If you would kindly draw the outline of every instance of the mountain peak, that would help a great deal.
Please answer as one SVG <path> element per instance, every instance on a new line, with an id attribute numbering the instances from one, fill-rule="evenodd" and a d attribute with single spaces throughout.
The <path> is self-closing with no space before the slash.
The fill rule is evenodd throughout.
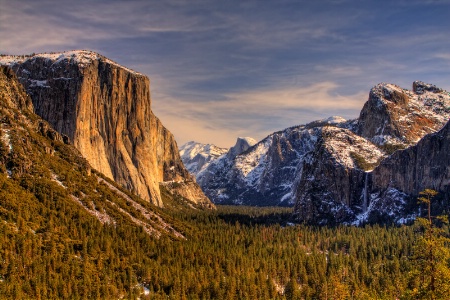
<path id="1" fill-rule="evenodd" d="M 433 85 L 427 84 L 416 80 L 413 84 L 413 91 L 402 88 L 394 84 L 385 83 L 381 83 L 373 87 L 369 94 L 369 98 L 360 113 L 358 124 L 357 133 L 366 138 L 379 145 L 389 144 L 394 145 L 406 146 L 416 142 L 427 134 L 437 130 L 445 124 L 450 116 L 450 95 L 443 90 Z"/>
<path id="2" fill-rule="evenodd" d="M 186 143 L 179 147 L 179 151 L 181 158 L 187 169 L 191 174 L 196 175 L 207 167 L 210 163 L 218 158 L 223 154 L 227 153 L 228 149 L 218 147 L 212 144 L 204 144 L 192 141 Z"/>
<path id="3" fill-rule="evenodd" d="M 435 86 L 436 85 L 426 83 L 421 81 L 414 81 L 413 84 L 413 91 L 417 94 L 423 94 L 425 90 L 426 91 L 437 93 L 443 92 L 444 90 Z"/>
<path id="4" fill-rule="evenodd" d="M 231 148 L 227 154 L 228 158 L 233 158 L 240 154 L 244 152 L 257 143 L 257 141 L 250 137 L 238 137 L 234 146 Z"/>

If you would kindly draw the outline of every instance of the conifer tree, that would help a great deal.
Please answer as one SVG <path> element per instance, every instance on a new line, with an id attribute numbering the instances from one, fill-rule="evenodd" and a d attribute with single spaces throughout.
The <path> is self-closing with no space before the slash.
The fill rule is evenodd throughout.
<path id="1" fill-rule="evenodd" d="M 447 299 L 450 294 L 450 239 L 448 236 L 448 220 L 447 216 L 441 216 L 433 217 L 431 214 L 431 206 L 433 198 L 437 195 L 436 191 L 429 189 L 420 192 L 419 203 L 425 203 L 428 209 L 427 218 L 417 218 L 416 225 L 419 229 L 419 235 L 413 250 L 413 259 L 415 263 L 414 269 L 411 271 L 409 285 L 410 289 L 405 296 L 406 299 L 430 299 L 434 300 L 443 299 Z"/>

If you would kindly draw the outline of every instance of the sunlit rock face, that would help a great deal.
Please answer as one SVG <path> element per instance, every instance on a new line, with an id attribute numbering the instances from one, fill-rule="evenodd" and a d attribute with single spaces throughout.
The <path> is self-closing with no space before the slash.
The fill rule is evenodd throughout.
<path id="1" fill-rule="evenodd" d="M 59 132 L 68 136 L 70 140 L 94 168 L 133 192 L 157 205 L 162 206 L 159 184 L 167 182 L 176 182 L 183 183 L 184 190 L 183 195 L 193 202 L 208 205 L 209 201 L 201 191 L 195 180 L 188 172 L 181 161 L 176 143 L 172 135 L 152 112 L 148 77 L 124 67 L 94 52 L 86 51 L 71 51 L 62 53 L 40 54 L 29 56 L 4 56 L 0 58 L 0 63 L 10 65 L 31 97 L 37 114 L 46 120 Z"/>

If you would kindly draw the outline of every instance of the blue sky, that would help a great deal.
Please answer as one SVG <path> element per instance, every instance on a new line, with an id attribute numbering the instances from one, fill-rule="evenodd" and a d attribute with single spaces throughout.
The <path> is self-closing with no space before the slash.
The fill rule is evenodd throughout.
<path id="1" fill-rule="evenodd" d="M 79 49 L 94 50 L 126 66 L 149 76 L 151 81 L 152 107 L 155 113 L 175 136 L 179 145 L 191 140 L 227 147 L 232 146 L 237 136 L 250 136 L 258 140 L 275 131 L 337 114 L 345 118 L 354 118 L 358 116 L 372 86 L 380 82 L 394 83 L 409 89 L 414 80 L 423 80 L 450 91 L 450 0 L 351 1 L 339 0 L 296 1 L 290 0 L 266 1 L 214 1 L 210 0 L 130 1 L 97 0 L 89 1 L 42 1 L 0 0 L 0 53 L 21 54 Z"/>

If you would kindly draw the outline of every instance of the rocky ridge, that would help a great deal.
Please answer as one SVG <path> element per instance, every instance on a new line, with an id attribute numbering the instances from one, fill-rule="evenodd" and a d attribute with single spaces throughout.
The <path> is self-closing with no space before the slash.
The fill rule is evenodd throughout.
<path id="1" fill-rule="evenodd" d="M 318 132 L 322 126 L 336 126 L 349 127 L 353 126 L 354 121 L 347 121 L 339 117 L 332 117 L 327 119 L 321 120 L 305 125 L 296 126 L 274 133 L 242 152 L 237 154 L 231 150 L 214 161 L 197 176 L 197 180 L 207 196 L 215 203 L 225 204 L 254 205 L 275 205 L 290 206 L 294 205 L 292 194 L 292 186 L 297 173 L 306 154 L 314 150 Z"/>
<path id="2" fill-rule="evenodd" d="M 425 135 L 436 131 L 443 127 L 448 120 L 450 115 L 449 98 L 449 93 L 433 85 L 418 81 L 414 81 L 412 90 L 401 89 L 398 85 L 382 83 L 377 85 L 371 89 L 368 100 L 365 104 L 358 119 L 358 124 L 356 133 L 366 138 L 379 145 L 386 145 L 395 148 L 403 148 L 415 144 Z"/>
<path id="3" fill-rule="evenodd" d="M 0 56 L 0 64 L 12 67 L 31 98 L 37 114 L 46 120 L 60 133 L 67 136 L 71 143 L 77 148 L 93 167 L 129 190 L 161 207 L 160 184 L 165 184 L 175 194 L 182 194 L 194 203 L 210 206 L 210 202 L 204 195 L 194 179 L 185 168 L 179 155 L 176 143 L 172 135 L 152 112 L 149 85 L 149 80 L 146 76 L 123 67 L 107 58 L 94 52 L 81 50 L 60 53 L 38 54 L 27 56 Z"/>

